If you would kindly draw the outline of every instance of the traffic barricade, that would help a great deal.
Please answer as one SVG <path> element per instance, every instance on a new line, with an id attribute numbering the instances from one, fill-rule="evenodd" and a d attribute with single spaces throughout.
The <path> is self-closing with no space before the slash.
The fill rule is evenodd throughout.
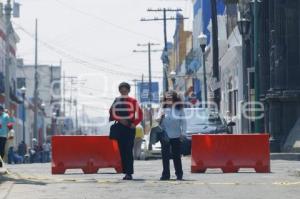
<path id="1" fill-rule="evenodd" d="M 104 168 L 114 168 L 118 174 L 122 172 L 122 168 L 120 156 L 117 142 L 110 140 L 108 136 L 52 136 L 52 174 L 64 174 L 67 169 L 81 169 L 86 174 L 97 173 L 99 169 Z"/>
<path id="2" fill-rule="evenodd" d="M 225 173 L 231 173 L 238 172 L 242 168 L 254 168 L 256 172 L 261 173 L 270 173 L 270 159 L 269 134 L 245 134 L 233 135 L 221 134 L 219 135 L 192 135 L 192 147 L 191 162 L 192 160 L 191 171 L 193 173 L 204 173 L 207 169 L 212 168 L 220 168 Z"/>

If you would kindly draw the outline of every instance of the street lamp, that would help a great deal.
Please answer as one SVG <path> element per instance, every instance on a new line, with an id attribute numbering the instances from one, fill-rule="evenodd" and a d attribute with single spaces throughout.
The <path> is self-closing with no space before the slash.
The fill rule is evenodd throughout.
<path id="1" fill-rule="evenodd" d="M 173 71 L 171 71 L 169 75 L 172 81 L 173 86 L 173 90 L 175 90 L 175 83 L 176 77 L 176 73 L 173 69 Z"/>
<path id="2" fill-rule="evenodd" d="M 240 32 L 240 34 L 244 37 L 248 34 L 250 27 L 250 20 L 245 18 L 240 19 L 237 23 L 238 23 L 238 28 Z"/>
<path id="3" fill-rule="evenodd" d="M 205 104 L 207 104 L 207 85 L 206 74 L 205 57 L 205 50 L 207 43 L 207 36 L 203 33 L 201 33 L 198 37 L 201 49 L 202 49 L 202 57 L 203 73 L 204 89 L 204 96 Z"/>
<path id="4" fill-rule="evenodd" d="M 25 139 L 26 138 L 25 135 L 25 100 L 26 88 L 24 85 L 20 90 L 20 91 L 22 95 L 22 100 L 23 98 L 22 105 L 23 113 L 22 113 L 23 129 L 23 141 L 26 142 Z"/>
<path id="5" fill-rule="evenodd" d="M 246 38 L 249 32 L 250 26 L 250 20 L 246 18 L 242 18 L 237 22 L 239 31 L 242 37 L 242 54 L 243 80 L 243 100 L 245 104 L 248 100 L 248 67 L 246 61 Z M 249 121 L 243 115 L 243 132 L 248 132 L 249 130 Z"/>

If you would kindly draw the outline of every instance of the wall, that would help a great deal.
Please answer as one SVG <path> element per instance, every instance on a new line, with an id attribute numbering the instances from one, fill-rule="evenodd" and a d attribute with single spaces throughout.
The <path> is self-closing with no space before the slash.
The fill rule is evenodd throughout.
<path id="1" fill-rule="evenodd" d="M 39 129 L 43 129 L 41 134 L 43 138 L 43 142 L 47 137 L 47 127 L 51 125 L 51 118 L 53 115 L 54 110 L 53 107 L 53 102 L 57 103 L 59 109 L 61 105 L 61 66 L 39 65 L 38 68 L 38 81 L 39 79 L 38 85 L 39 99 L 40 99 L 39 103 L 45 103 L 44 115 L 41 111 L 41 107 L 39 107 L 38 121 L 38 125 Z M 27 101 L 26 124 L 27 131 L 30 135 L 33 130 L 32 126 L 33 122 L 33 118 L 28 117 L 33 113 L 34 86 L 34 82 L 35 66 L 33 65 L 25 65 L 20 61 L 18 66 L 17 75 L 18 78 L 26 78 L 26 103 Z M 56 88 L 55 97 L 52 92 L 52 91 L 52 87 Z M 52 83 L 55 82 L 55 84 Z"/>

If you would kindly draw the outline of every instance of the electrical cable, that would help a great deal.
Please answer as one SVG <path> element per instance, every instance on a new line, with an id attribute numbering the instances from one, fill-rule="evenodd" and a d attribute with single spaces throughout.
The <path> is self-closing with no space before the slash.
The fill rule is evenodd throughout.
<path id="1" fill-rule="evenodd" d="M 153 39 L 160 42 L 162 41 L 158 39 L 148 35 L 141 33 L 133 31 L 127 28 L 111 22 L 98 16 L 91 14 L 79 9 L 69 5 L 59 0 L 55 0 L 57 3 L 64 7 L 72 10 L 83 15 L 88 16 L 97 20 L 99 20 L 104 23 L 129 33 L 144 37 L 145 38 L 149 39 Z"/>
<path id="2" fill-rule="evenodd" d="M 134 73 L 122 72 L 109 69 L 103 66 L 97 65 L 90 62 L 74 56 L 68 53 L 63 50 L 53 46 L 41 40 L 39 40 L 40 44 L 41 44 L 48 49 L 56 53 L 61 56 L 62 56 L 71 60 L 78 64 L 83 65 L 92 69 L 96 71 L 99 71 L 112 74 L 114 75 L 130 77 L 139 77 L 142 75 L 138 75 Z M 33 39 L 36 37 L 33 34 L 26 30 L 21 26 L 17 24 L 14 24 L 18 26 L 20 30 L 29 36 Z M 158 79 L 163 77 L 161 76 L 153 76 L 153 78 L 157 78 Z"/>

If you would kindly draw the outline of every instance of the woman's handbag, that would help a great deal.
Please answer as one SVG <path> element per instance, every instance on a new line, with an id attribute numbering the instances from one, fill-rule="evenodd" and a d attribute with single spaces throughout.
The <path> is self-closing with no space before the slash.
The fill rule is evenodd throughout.
<path id="1" fill-rule="evenodd" d="M 118 140 L 119 138 L 119 131 L 120 133 L 119 126 L 119 125 L 116 121 L 112 126 L 111 124 L 109 138 L 112 140 Z"/>
<path id="2" fill-rule="evenodd" d="M 155 126 L 157 127 L 153 127 L 150 132 L 150 144 L 153 145 L 160 141 L 159 136 L 159 135 L 162 130 L 163 129 L 159 126 Z"/>
<path id="3" fill-rule="evenodd" d="M 116 121 L 115 122 L 110 128 L 109 137 L 112 140 L 119 140 L 120 136 L 120 126 L 121 124 Z M 119 102 L 121 102 L 125 100 L 122 98 L 116 98 L 113 103 L 110 109 L 111 110 L 115 108 L 120 109 L 122 109 L 127 108 L 123 106 L 125 105 Z M 120 111 L 117 111 L 114 113 L 120 117 L 128 116 L 128 113 L 123 111 L 119 112 Z M 113 121 L 112 112 L 109 117 L 109 121 Z"/>
<path id="4" fill-rule="evenodd" d="M 164 118 L 162 118 L 158 126 L 155 127 L 151 129 L 150 136 L 150 144 L 154 144 L 158 142 L 159 141 L 164 142 L 166 142 L 164 143 L 169 142 L 169 138 L 167 134 L 163 129 L 161 126 L 161 124 Z"/>

